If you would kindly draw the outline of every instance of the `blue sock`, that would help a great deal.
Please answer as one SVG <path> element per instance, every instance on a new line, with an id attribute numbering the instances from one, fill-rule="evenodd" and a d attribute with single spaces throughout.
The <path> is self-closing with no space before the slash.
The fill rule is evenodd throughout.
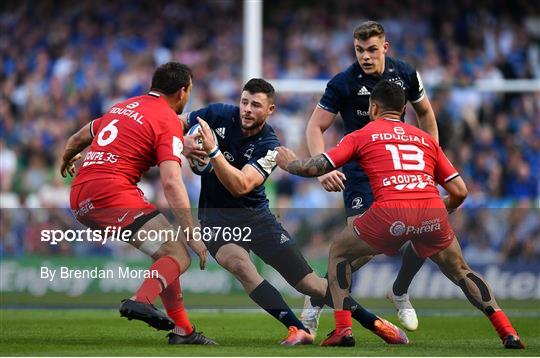
<path id="1" fill-rule="evenodd" d="M 392 289 L 394 294 L 399 296 L 407 293 L 409 287 L 414 277 L 418 272 L 422 266 L 425 261 L 425 259 L 418 257 L 414 251 L 411 243 L 406 248 L 403 254 L 402 263 L 396 279 L 393 285 Z"/>
<path id="2" fill-rule="evenodd" d="M 249 295 L 251 299 L 267 312 L 279 321 L 286 327 L 294 326 L 307 332 L 309 331 L 298 319 L 284 300 L 282 296 L 276 288 L 271 285 L 268 281 L 264 280 L 261 284 L 254 289 Z"/>
<path id="3" fill-rule="evenodd" d="M 364 308 L 356 301 L 350 296 L 348 298 L 349 303 L 349 307 L 345 308 L 350 310 L 353 318 L 357 321 L 365 328 L 373 331 L 375 328 L 374 322 L 378 319 L 375 315 Z"/>
<path id="4" fill-rule="evenodd" d="M 348 306 L 343 308 L 350 310 L 353 318 L 357 321 L 365 328 L 371 330 L 375 330 L 374 322 L 378 319 L 375 315 L 364 308 L 356 301 L 350 296 L 348 298 Z M 333 309 L 333 304 L 331 295 L 329 287 L 328 287 L 324 298 L 318 298 L 312 297 L 311 302 L 313 306 L 323 307 L 325 304 Z M 326 274 L 325 278 L 328 279 L 328 274 Z"/>

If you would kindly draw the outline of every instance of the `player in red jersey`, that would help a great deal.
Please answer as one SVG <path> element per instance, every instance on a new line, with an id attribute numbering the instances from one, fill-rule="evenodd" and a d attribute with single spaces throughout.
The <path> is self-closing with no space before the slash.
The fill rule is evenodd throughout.
<path id="1" fill-rule="evenodd" d="M 90 146 L 72 186 L 70 200 L 72 209 L 78 221 L 92 229 L 107 233 L 107 228 L 119 228 L 127 242 L 154 259 L 149 271 L 152 275 L 145 279 L 133 297 L 122 301 L 119 313 L 127 318 L 145 321 L 154 328 L 173 331 L 169 334 L 169 344 L 216 344 L 196 330 L 191 324 L 184 307 L 179 277 L 190 266 L 190 258 L 186 248 L 186 244 L 199 255 L 201 270 L 206 266 L 207 251 L 202 241 L 186 240 L 182 233 L 184 229 L 191 230 L 193 226 L 188 195 L 182 179 L 180 165 L 183 146 L 183 128 L 178 118 L 189 98 L 192 87 L 192 72 L 186 65 L 170 62 L 157 68 L 153 75 L 151 89 L 148 94 L 131 98 L 115 105 L 103 116 L 92 121 L 68 139 L 60 171 L 63 176 L 75 174 L 74 163 L 81 158 L 80 152 Z M 155 165 L 159 166 L 161 180 L 165 196 L 181 227 L 177 238 L 170 222 L 151 203 L 147 202 L 142 191 L 137 186 L 142 174 Z M 168 316 L 152 305 L 160 295 Z M 163 234 L 162 241 L 149 234 Z"/>
<path id="2" fill-rule="evenodd" d="M 369 210 L 355 218 L 331 246 L 329 261 L 329 283 L 335 308 L 336 329 L 320 345 L 327 346 L 354 346 L 354 339 L 352 334 L 351 307 L 348 296 L 351 285 L 351 260 L 382 253 L 393 256 L 405 242 L 410 241 L 418 255 L 423 258 L 430 257 L 450 280 L 460 287 L 470 302 L 488 316 L 506 348 L 525 348 L 518 335 L 505 314 L 499 307 L 489 287 L 479 275 L 471 270 L 463 258 L 459 244 L 448 221 L 447 213 L 456 209 L 465 199 L 467 192 L 465 184 L 434 139 L 418 128 L 401 122 L 400 118 L 405 104 L 404 92 L 398 84 L 384 80 L 376 85 L 371 93 L 369 109 L 371 121 L 368 125 L 344 137 L 338 145 L 326 153 L 300 160 L 288 148 L 278 147 L 276 161 L 281 168 L 293 174 L 311 177 L 319 176 L 340 167 L 351 160 L 357 160 L 368 176 L 375 198 L 375 203 Z M 443 199 L 438 195 L 437 182 L 449 193 Z M 396 336 L 396 342 L 406 338 Z"/>

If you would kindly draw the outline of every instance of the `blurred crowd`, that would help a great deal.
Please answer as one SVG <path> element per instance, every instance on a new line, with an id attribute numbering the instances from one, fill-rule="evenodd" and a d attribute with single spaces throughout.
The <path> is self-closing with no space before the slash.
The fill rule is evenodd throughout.
<path id="1" fill-rule="evenodd" d="M 352 29 L 366 19 L 378 19 L 385 27 L 391 55 L 407 60 L 419 70 L 436 114 L 443 147 L 467 182 L 470 192 L 464 209 L 452 217 L 469 259 L 483 262 L 540 261 L 540 93 L 480 92 L 473 87 L 476 80 L 540 79 L 540 4 L 532 1 L 382 1 L 366 8 L 352 0 L 333 2 L 319 0 L 297 1 L 276 0 L 264 2 L 263 74 L 265 78 L 307 79 L 327 79 L 353 63 Z M 115 102 L 146 91 L 155 66 L 173 59 L 190 65 L 194 72 L 194 88 L 187 111 L 218 101 L 237 103 L 242 82 L 242 2 L 226 0 L 206 1 L 69 1 L 23 1 L 0 4 L 0 205 L 3 209 L 0 227 L 0 254 L 45 253 L 84 254 L 117 252 L 95 245 L 76 249 L 69 245 L 40 245 L 35 235 L 46 225 L 67 228 L 76 226 L 69 210 L 26 210 L 30 208 L 67 208 L 69 204 L 69 182 L 58 174 L 59 159 L 67 138 L 80 127 L 102 114 Z M 344 223 L 341 213 L 334 209 L 342 206 L 340 194 L 324 192 L 316 180 L 298 179 L 277 170 L 266 184 L 272 207 L 296 209 L 283 214 L 284 226 L 300 239 L 309 257 L 325 257 L 330 240 Z M 269 119 L 284 143 L 303 155 L 308 154 L 303 137 L 306 122 L 321 95 L 277 94 L 277 112 Z M 167 207 L 155 169 L 143 178 L 141 186 L 147 197 L 161 207 Z M 184 166 L 183 171 L 190 197 L 196 206 L 200 180 Z M 342 132 L 340 120 L 325 134 L 329 145 L 339 142 Z M 406 121 L 415 122 L 414 111 L 409 107 Z M 327 208 L 315 211 L 304 208 Z"/>

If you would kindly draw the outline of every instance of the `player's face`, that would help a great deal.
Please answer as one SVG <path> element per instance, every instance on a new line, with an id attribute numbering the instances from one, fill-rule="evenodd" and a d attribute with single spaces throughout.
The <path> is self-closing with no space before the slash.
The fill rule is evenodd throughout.
<path id="1" fill-rule="evenodd" d="M 364 72 L 367 74 L 382 74 L 384 67 L 385 55 L 388 50 L 389 44 L 386 42 L 384 37 L 375 36 L 365 40 L 354 39 L 354 45 L 356 58 Z"/>
<path id="2" fill-rule="evenodd" d="M 253 94 L 247 91 L 243 91 L 241 96 L 240 105 L 240 109 L 241 125 L 243 130 L 255 130 L 261 128 L 264 124 L 269 115 L 273 113 L 275 106 L 265 93 L 257 93 Z"/>

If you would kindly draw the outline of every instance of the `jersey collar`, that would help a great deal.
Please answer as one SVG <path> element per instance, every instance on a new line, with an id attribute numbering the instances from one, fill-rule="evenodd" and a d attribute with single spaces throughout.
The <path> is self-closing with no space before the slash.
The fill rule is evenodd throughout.
<path id="1" fill-rule="evenodd" d="M 153 91 L 149 91 L 148 94 L 149 95 L 153 97 L 160 98 L 161 96 L 161 94 L 157 92 Z"/>

